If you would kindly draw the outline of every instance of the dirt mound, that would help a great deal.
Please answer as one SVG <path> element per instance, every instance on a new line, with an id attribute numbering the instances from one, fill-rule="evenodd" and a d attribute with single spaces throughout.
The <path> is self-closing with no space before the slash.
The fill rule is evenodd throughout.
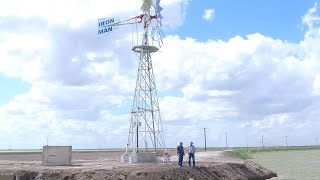
<path id="1" fill-rule="evenodd" d="M 276 174 L 262 167 L 255 163 L 246 160 L 244 163 L 228 163 L 206 164 L 201 164 L 200 166 L 191 168 L 187 167 L 178 168 L 173 164 L 165 165 L 161 164 L 145 165 L 138 165 L 135 167 L 125 167 L 113 169 L 101 169 L 83 170 L 79 169 L 77 170 L 73 169 L 65 170 L 48 170 L 41 172 L 35 172 L 19 171 L 15 174 L 18 180 L 27 180 L 31 179 L 40 180 L 84 180 L 91 179 L 102 180 L 108 179 L 112 180 L 115 179 L 119 180 L 123 179 L 134 180 L 154 180 L 158 179 L 163 180 L 182 179 L 191 180 L 202 180 L 206 179 L 215 180 L 230 180 L 235 179 L 242 180 L 256 180 L 267 179 L 278 176 Z"/>
<path id="2" fill-rule="evenodd" d="M 224 152 L 216 151 L 210 152 L 198 152 L 196 155 L 196 167 L 192 168 L 186 167 L 187 163 L 185 160 L 183 163 L 184 167 L 178 169 L 177 156 L 171 156 L 171 162 L 165 163 L 140 163 L 136 164 L 126 163 L 121 163 L 120 158 L 123 152 L 92 152 L 80 153 L 74 152 L 72 155 L 72 166 L 42 166 L 41 159 L 42 153 L 30 154 L 13 153 L 9 154 L 0 154 L 0 178 L 9 175 L 7 179 L 14 180 L 96 180 L 115 179 L 119 180 L 124 179 L 132 180 L 139 179 L 155 180 L 159 179 L 166 180 L 172 179 L 198 180 L 208 179 L 213 180 L 217 179 L 226 180 L 231 180 L 235 179 L 240 180 L 260 180 L 278 176 L 273 172 L 268 170 L 251 161 L 245 161 L 227 156 Z"/>

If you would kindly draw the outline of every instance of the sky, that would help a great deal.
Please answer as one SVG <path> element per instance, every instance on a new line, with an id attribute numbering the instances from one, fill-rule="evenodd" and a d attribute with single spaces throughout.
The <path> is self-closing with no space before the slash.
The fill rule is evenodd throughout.
<path id="1" fill-rule="evenodd" d="M 207 146 L 222 147 L 226 146 L 226 133 L 228 139 L 227 146 L 261 146 L 262 136 L 265 146 L 285 146 L 287 137 L 288 145 L 316 145 L 316 138 L 320 138 L 320 109 L 320 0 L 303 1 L 299 0 L 238 0 L 161 0 L 160 4 L 163 8 L 162 30 L 164 35 L 163 43 L 159 51 L 152 56 L 165 139 L 167 147 L 176 147 L 181 140 L 186 144 L 192 140 L 196 147 L 204 147 L 204 128 L 206 128 Z M 138 62 L 138 58 L 131 50 L 133 42 L 132 35 L 132 26 L 121 26 L 102 37 L 97 36 L 98 19 L 112 17 L 124 20 L 141 14 L 142 0 L 105 1 L 99 0 L 71 0 L 67 1 L 31 0 L 0 0 L 0 149 L 29 149 L 40 148 L 44 145 L 72 145 L 74 149 L 121 148 L 126 147 Z"/>

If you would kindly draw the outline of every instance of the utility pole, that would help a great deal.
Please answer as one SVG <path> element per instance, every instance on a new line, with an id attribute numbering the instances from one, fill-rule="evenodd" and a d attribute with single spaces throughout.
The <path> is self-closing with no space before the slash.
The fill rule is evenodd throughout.
<path id="1" fill-rule="evenodd" d="M 225 134 L 226 147 L 227 150 L 228 148 L 228 144 L 227 131 Z"/>
<path id="2" fill-rule="evenodd" d="M 262 134 L 261 138 L 262 136 L 261 144 L 262 142 L 261 146 L 262 144 L 262 148 L 264 148 L 264 139 Z"/>
<path id="3" fill-rule="evenodd" d="M 204 128 L 204 133 L 205 147 L 205 153 L 206 151 L 206 129 L 208 129 L 204 127 L 203 130 Z"/>
<path id="4" fill-rule="evenodd" d="M 245 126 L 246 134 L 246 146 L 248 150 L 248 141 L 247 128 L 247 122 L 245 122 Z"/>
<path id="5" fill-rule="evenodd" d="M 318 147 L 318 138 L 314 138 L 316 139 L 316 144 Z"/>

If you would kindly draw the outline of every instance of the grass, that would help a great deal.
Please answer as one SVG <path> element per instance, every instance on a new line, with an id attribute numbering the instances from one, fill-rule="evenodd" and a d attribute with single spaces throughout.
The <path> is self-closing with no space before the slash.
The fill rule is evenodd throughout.
<path id="1" fill-rule="evenodd" d="M 234 148 L 231 152 L 230 150 L 230 155 L 233 155 L 231 156 L 236 157 L 242 159 L 251 159 L 253 158 L 252 155 L 248 150 L 249 149 L 237 148 L 235 150 Z"/>
<path id="2" fill-rule="evenodd" d="M 234 157 L 236 157 L 242 159 L 252 159 L 253 157 L 252 155 L 255 153 L 265 152 L 269 152 L 288 151 L 298 151 L 311 150 L 320 149 L 320 147 L 318 146 L 291 146 L 289 147 L 272 147 L 258 148 L 254 147 L 244 148 L 233 148 L 231 152 L 229 153 Z"/>

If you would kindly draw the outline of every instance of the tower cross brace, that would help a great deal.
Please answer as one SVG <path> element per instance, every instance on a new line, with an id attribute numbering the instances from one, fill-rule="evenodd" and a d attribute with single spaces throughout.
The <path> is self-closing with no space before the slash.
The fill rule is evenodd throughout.
<path id="1" fill-rule="evenodd" d="M 153 52 L 154 53 L 158 51 L 158 47 L 147 45 L 141 45 L 137 46 L 134 46 L 132 50 L 139 55 L 139 63 L 136 84 L 133 103 L 131 114 L 130 126 L 128 139 L 127 148 L 126 152 L 130 151 L 134 154 L 139 152 L 143 152 L 152 151 L 156 152 L 160 150 L 166 151 L 160 112 L 159 104 L 158 100 L 156 87 L 151 56 Z"/>

